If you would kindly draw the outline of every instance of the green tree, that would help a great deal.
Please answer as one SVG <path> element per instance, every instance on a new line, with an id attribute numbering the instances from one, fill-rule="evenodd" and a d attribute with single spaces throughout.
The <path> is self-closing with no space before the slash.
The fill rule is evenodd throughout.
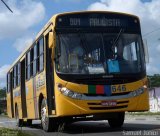
<path id="1" fill-rule="evenodd" d="M 6 88 L 2 88 L 4 89 L 0 89 L 0 98 L 2 98 L 6 97 Z"/>
<path id="2" fill-rule="evenodd" d="M 149 84 L 149 85 L 151 88 L 154 87 L 160 87 L 160 74 L 156 74 L 152 76 L 148 76 Z"/>

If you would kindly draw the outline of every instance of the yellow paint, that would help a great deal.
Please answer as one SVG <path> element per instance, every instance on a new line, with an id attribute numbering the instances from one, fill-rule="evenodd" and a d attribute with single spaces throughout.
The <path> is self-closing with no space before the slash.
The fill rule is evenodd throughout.
<path id="1" fill-rule="evenodd" d="M 41 93 L 45 95 L 43 96 L 46 96 L 46 92 L 45 77 L 45 73 L 44 71 L 38 74 L 34 77 L 36 81 L 35 82 L 35 86 L 33 89 L 33 78 L 32 78 L 28 81 L 26 83 L 26 88 L 28 91 L 26 92 L 28 92 L 26 96 L 27 100 L 27 111 L 28 119 L 34 119 L 36 118 L 36 107 L 34 106 L 37 106 L 38 108 L 39 96 Z M 36 89 L 35 92 L 36 90 L 36 95 L 34 96 L 33 90 Z M 36 100 L 37 103 L 35 105 L 35 98 Z M 37 109 L 38 113 L 39 111 L 39 109 Z"/>
<path id="2" fill-rule="evenodd" d="M 10 93 L 7 93 L 7 112 L 9 117 L 11 118 L 11 104 L 10 97 Z"/>
<path id="3" fill-rule="evenodd" d="M 55 91 L 54 89 L 55 94 L 56 110 L 52 110 L 52 112 L 53 116 L 56 112 L 56 116 L 67 116 L 74 115 L 72 116 L 79 115 L 87 114 L 102 113 L 110 112 L 131 111 L 144 111 L 149 109 L 148 98 L 148 92 L 147 88 L 145 91 L 146 92 L 141 95 L 136 97 L 125 99 L 118 99 L 117 102 L 120 101 L 129 101 L 128 106 L 129 107 L 124 109 L 106 110 L 90 110 L 88 104 L 86 103 L 90 102 L 99 103 L 103 102 L 100 100 L 92 101 L 94 100 L 78 100 L 67 97 L 60 93 L 57 87 L 57 83 L 58 85 L 59 83 L 70 90 L 84 94 L 84 93 L 88 93 L 88 85 L 78 84 L 73 83 L 69 82 L 63 80 L 58 77 L 55 71 L 54 70 Z M 34 77 L 36 81 L 36 96 L 33 95 L 33 78 L 32 78 L 28 81 L 26 81 L 26 89 L 27 93 L 26 94 L 27 114 L 28 115 L 27 119 L 35 119 L 35 106 L 34 101 L 36 98 L 37 104 L 38 107 L 38 103 L 40 94 L 41 94 L 46 98 L 47 98 L 46 87 L 46 79 L 45 81 L 46 75 L 46 70 L 44 66 L 44 71 L 40 73 L 39 73 Z M 56 17 L 59 15 L 54 15 L 39 33 L 36 38 L 35 41 L 36 42 L 40 36 L 45 36 L 48 32 L 52 30 L 53 32 L 54 38 L 53 42 L 53 47 L 52 52 L 53 50 L 52 59 L 53 59 L 55 43 L 55 29 L 54 31 Z M 130 92 L 139 88 L 143 86 L 145 81 L 147 80 L 145 77 L 144 79 L 131 83 L 125 84 L 121 84 L 121 85 L 125 85 L 126 89 L 125 92 Z M 22 118 L 21 98 L 22 97 L 18 96 L 14 98 L 14 108 L 16 103 L 17 103 L 18 107 L 19 117 Z M 10 98 L 10 94 L 7 94 L 7 111 L 10 118 L 11 116 L 11 110 Z M 10 70 L 11 71 L 14 65 L 25 56 L 25 54 L 27 51 L 32 45 L 26 49 L 17 59 L 13 64 Z M 20 87 L 19 87 L 15 89 L 14 88 L 13 93 L 17 92 L 19 90 L 20 92 Z M 46 51 L 44 53 L 44 65 L 46 62 L 45 53 Z M 122 93 L 124 92 L 120 92 L 116 91 L 112 93 Z M 80 13 L 78 12 L 74 12 L 74 14 Z M 123 104 L 119 104 L 119 106 L 125 105 Z M 117 87 L 120 85 L 115 85 Z M 63 13 L 66 14 L 70 14 L 68 13 Z M 105 13 L 109 13 L 111 12 L 107 12 Z"/>
<path id="4" fill-rule="evenodd" d="M 58 90 L 57 85 L 55 89 L 56 95 L 56 110 L 57 116 L 63 116 L 76 115 L 89 114 L 100 113 L 111 112 L 130 111 L 145 111 L 149 110 L 148 95 L 148 91 L 146 88 L 145 91 L 142 95 L 136 97 L 125 99 L 117 99 L 117 103 L 119 101 L 129 101 L 128 106 L 128 107 L 123 109 L 105 110 L 90 110 L 89 107 L 88 102 L 93 103 L 100 103 L 103 101 L 101 100 L 78 100 L 72 99 L 61 94 Z M 62 80 L 62 84 L 67 87 L 71 90 L 75 92 L 87 93 L 87 85 L 77 85 L 73 83 L 66 83 L 63 81 Z M 125 85 L 127 89 L 126 88 L 126 92 L 130 92 L 138 89 L 144 85 L 144 82 L 148 79 L 144 78 L 145 79 L 141 80 L 131 83 L 126 84 L 122 84 Z M 103 107 L 105 106 L 98 105 L 95 106 L 89 106 L 92 107 Z M 60 80 L 57 76 L 56 78 L 57 80 L 55 81 L 60 82 Z M 121 106 L 126 104 L 119 104 L 116 106 Z M 117 84 L 116 86 L 118 86 Z M 118 91 L 117 93 L 119 93 Z M 83 91 L 80 91 L 81 90 Z"/>

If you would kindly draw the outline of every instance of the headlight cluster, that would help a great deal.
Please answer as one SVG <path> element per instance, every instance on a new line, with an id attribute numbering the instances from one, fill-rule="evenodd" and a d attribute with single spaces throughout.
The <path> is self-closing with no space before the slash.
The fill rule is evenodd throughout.
<path id="1" fill-rule="evenodd" d="M 80 99 L 78 100 L 82 99 L 83 96 L 84 95 L 76 92 L 74 92 L 70 90 L 65 87 L 63 87 L 60 85 L 58 85 L 58 90 L 64 95 L 71 98 L 76 99 Z"/>
<path id="2" fill-rule="evenodd" d="M 111 97 L 105 96 L 100 96 L 96 97 L 92 96 L 87 96 L 83 94 L 72 91 L 68 89 L 60 84 L 57 84 L 58 90 L 64 95 L 73 99 L 84 100 L 92 100 L 90 99 L 97 100 L 105 100 L 110 99 L 112 98 L 113 100 L 112 95 Z M 140 95 L 144 93 L 144 90 L 147 88 L 144 86 L 140 88 L 131 92 L 128 94 L 127 95 L 127 96 L 124 94 L 125 95 L 123 96 L 128 98 L 131 97 L 135 97 Z M 122 99 L 122 96 L 119 96 L 119 99 Z M 116 99 L 118 99 L 117 96 Z"/>
<path id="3" fill-rule="evenodd" d="M 139 88 L 139 89 L 132 92 L 131 93 L 132 96 L 134 97 L 138 96 L 144 92 L 144 88 L 142 87 L 143 88 Z"/>

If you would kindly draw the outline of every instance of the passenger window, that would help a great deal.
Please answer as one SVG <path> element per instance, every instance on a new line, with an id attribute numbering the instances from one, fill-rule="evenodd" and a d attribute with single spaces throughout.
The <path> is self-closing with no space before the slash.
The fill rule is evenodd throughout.
<path id="1" fill-rule="evenodd" d="M 30 52 L 30 62 L 31 60 L 30 65 L 30 77 L 34 76 L 33 75 L 33 64 L 34 54 L 33 47 Z"/>
<path id="2" fill-rule="evenodd" d="M 27 75 L 26 73 L 26 79 L 29 79 L 30 77 L 30 50 L 27 54 L 26 67 L 26 71 Z"/>
<path id="3" fill-rule="evenodd" d="M 39 71 L 42 71 L 44 68 L 44 43 L 43 39 L 44 38 L 40 39 L 39 44 L 39 62 L 38 60 L 39 64 Z"/>
<path id="4" fill-rule="evenodd" d="M 18 63 L 17 67 L 18 65 L 18 77 L 17 75 L 18 81 L 18 87 L 20 84 L 20 63 Z"/>
<path id="5" fill-rule="evenodd" d="M 14 72 L 13 76 L 14 74 L 13 79 L 13 85 L 15 89 L 16 85 L 16 78 L 17 72 L 16 67 L 15 65 L 13 72 L 14 70 Z"/>
<path id="6" fill-rule="evenodd" d="M 33 58 L 33 75 L 36 75 L 37 69 L 37 45 L 34 45 L 33 51 L 34 49 L 33 53 L 34 51 Z"/>
<path id="7" fill-rule="evenodd" d="M 39 44 L 39 53 L 40 55 L 43 54 L 44 48 L 43 43 L 44 45 L 43 39 L 44 38 L 40 39 Z"/>
<path id="8" fill-rule="evenodd" d="M 8 73 L 7 78 L 7 92 L 10 92 L 10 73 Z"/>

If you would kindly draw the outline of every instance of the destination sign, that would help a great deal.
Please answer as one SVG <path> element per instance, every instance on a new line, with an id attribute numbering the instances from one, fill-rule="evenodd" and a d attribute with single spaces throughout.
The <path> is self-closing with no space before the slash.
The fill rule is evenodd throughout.
<path id="1" fill-rule="evenodd" d="M 115 27 L 119 26 L 122 26 L 122 20 L 118 19 L 114 19 L 100 18 L 88 18 L 88 24 L 90 27 L 103 26 L 101 27 L 110 26 L 115 26 L 113 27 L 117 26 Z M 82 25 L 83 27 L 83 21 L 86 21 L 84 19 L 78 18 L 70 18 L 69 21 L 70 21 L 69 24 L 71 26 L 81 26 Z"/>
<path id="2" fill-rule="evenodd" d="M 111 19 L 103 18 L 102 19 L 98 18 L 90 18 L 89 21 L 90 26 L 115 26 L 115 27 L 123 25 L 121 23 L 122 20 L 118 19 L 113 19 L 115 18 Z"/>
<path id="3" fill-rule="evenodd" d="M 81 13 L 77 14 L 69 14 L 59 15 L 56 20 L 56 28 L 84 28 L 90 27 L 97 28 L 101 27 L 111 28 L 115 27 L 114 28 L 118 27 L 129 28 L 127 27 L 139 28 L 139 24 L 138 19 L 132 16 L 130 16 L 122 14 L 100 13 Z"/>

